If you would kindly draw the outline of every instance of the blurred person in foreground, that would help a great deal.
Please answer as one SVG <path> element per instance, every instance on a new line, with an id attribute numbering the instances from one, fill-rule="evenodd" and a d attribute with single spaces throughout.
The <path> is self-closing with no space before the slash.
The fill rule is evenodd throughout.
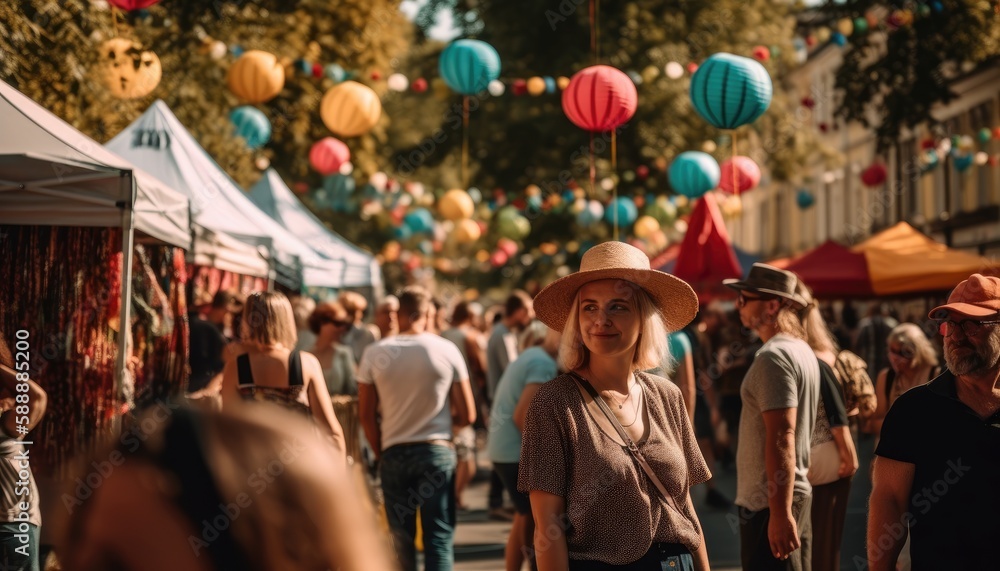
<path id="1" fill-rule="evenodd" d="M 506 571 L 520 571 L 527 554 L 533 570 L 536 566 L 530 555 L 532 551 L 534 528 L 529 496 L 517 490 L 523 426 L 527 409 L 540 386 L 557 375 L 557 359 L 559 348 L 560 333 L 549 328 L 539 321 L 535 321 L 525 329 L 524 349 L 515 361 L 506 369 L 499 382 L 489 421 L 488 452 L 493 465 L 512 500 L 516 511 L 506 546 L 505 557 Z"/>
<path id="2" fill-rule="evenodd" d="M 796 291 L 798 279 L 793 273 L 760 263 L 754 263 L 746 280 L 726 279 L 723 283 L 738 292 L 737 305 L 743 325 L 756 333 L 763 342 L 747 372 L 741 387 L 742 407 L 737 454 L 737 496 L 735 502 L 739 508 L 741 557 L 744 570 L 810 570 L 812 561 L 811 488 L 807 475 L 819 398 L 820 371 L 816 356 L 808 344 L 798 314 L 808 304 Z"/>
<path id="3" fill-rule="evenodd" d="M 795 290 L 808 305 L 798 314 L 806 335 L 805 339 L 817 357 L 820 370 L 820 398 L 811 442 L 810 463 L 807 476 L 812 488 L 811 520 L 813 529 L 812 571 L 839 571 L 841 544 L 852 477 L 858 468 L 859 463 L 840 386 L 833 368 L 838 352 L 835 338 L 822 315 L 810 290 L 800 279 Z"/>
<path id="4" fill-rule="evenodd" d="M 423 535 L 425 568 L 429 571 L 451 570 L 454 562 L 453 540 L 456 521 L 455 477 L 457 460 L 452 437 L 454 429 L 474 423 L 476 413 L 466 366 L 457 347 L 449 341 L 426 331 L 432 310 L 431 297 L 425 288 L 410 286 L 399 295 L 399 335 L 377 342 L 364 353 L 359 370 L 359 416 L 367 438 L 380 465 L 381 481 L 388 522 L 398 562 L 404 571 L 414 571 L 417 565 L 415 545 L 417 512 L 419 508 Z"/>
<path id="5" fill-rule="evenodd" d="M 63 499 L 70 498 L 68 521 L 63 524 L 64 549 L 60 552 L 63 568 L 76 570 L 199 571 L 296 569 L 306 571 L 342 570 L 387 571 L 394 568 L 389 564 L 388 547 L 376 531 L 374 510 L 358 501 L 361 495 L 342 460 L 330 453 L 330 449 L 302 417 L 263 402 L 218 412 L 162 407 L 140 419 L 145 439 L 122 437 L 115 446 L 84 463 L 77 479 L 90 482 L 98 464 L 112 466 L 111 471 L 88 498 L 73 497 L 69 487 Z"/>
<path id="6" fill-rule="evenodd" d="M 16 359 L 0 332 L 0 459 L 0 524 L 0 561 L 5 569 L 13 571 L 39 571 L 41 563 L 39 554 L 41 518 L 38 489 L 30 465 L 30 452 L 26 452 L 22 440 L 41 422 L 47 407 L 47 394 L 40 386 L 29 378 L 29 359 Z"/>
<path id="7" fill-rule="evenodd" d="M 868 560 L 871 571 L 894 571 L 905 539 L 912 533 L 911 553 L 912 571 L 944 569 L 997 569 L 998 559 L 997 538 L 1000 534 L 1000 487 L 1000 287 L 1000 278 L 974 274 L 954 288 L 946 304 L 933 309 L 928 316 L 939 322 L 939 331 L 944 337 L 944 354 L 947 370 L 929 383 L 912 388 L 899 396 L 889 409 L 883 423 L 874 466 L 868 528 Z"/>
<path id="8" fill-rule="evenodd" d="M 343 461 L 346 457 L 344 432 L 334 413 L 320 363 L 313 354 L 292 350 L 296 342 L 294 319 L 290 303 L 283 294 L 275 292 L 254 292 L 247 297 L 242 320 L 242 347 L 243 353 L 227 361 L 223 374 L 220 394 L 223 408 L 238 407 L 243 401 L 265 401 L 275 403 L 300 413 L 314 421 L 317 428 L 329 438 L 338 457 Z"/>
<path id="9" fill-rule="evenodd" d="M 561 334 L 559 361 L 568 372 L 539 387 L 525 414 L 517 489 L 529 494 L 535 525 L 534 548 L 539 571 L 709 569 L 708 554 L 701 526 L 692 504 L 690 487 L 711 477 L 701 455 L 679 388 L 669 380 L 643 372 L 661 365 L 667 356 L 667 332 L 679 330 L 693 319 L 698 309 L 697 297 L 685 281 L 649 268 L 649 258 L 639 249 L 621 242 L 604 242 L 585 252 L 579 271 L 549 284 L 535 297 L 538 319 Z"/>

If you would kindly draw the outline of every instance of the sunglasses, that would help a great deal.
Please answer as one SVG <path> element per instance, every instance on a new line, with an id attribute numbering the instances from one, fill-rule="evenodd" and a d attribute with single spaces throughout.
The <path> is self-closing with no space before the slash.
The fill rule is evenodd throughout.
<path id="1" fill-rule="evenodd" d="M 351 322 L 341 320 L 331 319 L 326 319 L 325 322 L 328 323 L 332 324 L 335 326 L 340 327 L 344 327 L 348 326 Z"/>
<path id="2" fill-rule="evenodd" d="M 749 303 L 756 301 L 766 301 L 774 298 L 771 297 L 759 296 L 750 296 L 746 295 L 743 291 L 739 291 L 737 298 L 737 307 L 741 308 L 745 306 Z"/>
<path id="3" fill-rule="evenodd" d="M 906 359 L 913 359 L 915 353 L 911 350 L 906 348 L 889 348 L 889 353 Z"/>
<path id="4" fill-rule="evenodd" d="M 998 320 L 986 321 L 968 320 L 958 321 L 947 320 L 939 322 L 939 333 L 943 336 L 947 337 L 953 334 L 960 327 L 966 337 L 975 336 L 981 332 L 984 326 L 1000 324 Z"/>

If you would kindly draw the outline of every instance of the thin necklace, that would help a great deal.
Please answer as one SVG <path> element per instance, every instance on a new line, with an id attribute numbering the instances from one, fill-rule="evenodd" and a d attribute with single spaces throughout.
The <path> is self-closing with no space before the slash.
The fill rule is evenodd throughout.
<path id="1" fill-rule="evenodd" d="M 635 385 L 635 381 L 627 388 L 627 394 L 626 398 L 619 403 L 615 397 L 612 391 L 607 391 L 613 402 L 617 405 L 620 410 L 623 409 L 625 403 L 627 403 L 631 398 L 632 394 L 632 390 Z"/>
<path id="2" fill-rule="evenodd" d="M 643 392 L 644 391 L 640 390 L 640 394 L 637 399 L 637 403 L 635 407 L 635 412 L 634 416 L 632 420 L 629 424 L 622 424 L 622 428 L 626 428 L 630 427 L 636 423 L 641 406 L 643 398 Z"/>

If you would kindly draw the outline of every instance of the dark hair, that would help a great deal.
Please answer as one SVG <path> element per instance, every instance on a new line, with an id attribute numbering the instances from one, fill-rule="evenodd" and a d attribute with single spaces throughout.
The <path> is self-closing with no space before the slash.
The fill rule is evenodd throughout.
<path id="1" fill-rule="evenodd" d="M 472 314 L 469 308 L 469 302 L 465 301 L 459 301 L 453 309 L 450 321 L 452 325 L 458 325 L 467 321 L 470 319 Z"/>
<path id="2" fill-rule="evenodd" d="M 340 304 L 336 302 L 325 302 L 316 306 L 316 309 L 311 313 L 308 319 L 308 327 L 313 333 L 318 335 L 323 324 L 327 322 L 335 323 L 336 322 L 348 322 L 350 319 L 345 308 Z"/>
<path id="3" fill-rule="evenodd" d="M 422 315 L 427 313 L 429 305 L 433 302 L 429 291 L 420 286 L 408 286 L 401 291 L 398 296 L 399 302 L 399 307 L 398 316 L 404 316 L 411 321 Z"/>
<path id="4" fill-rule="evenodd" d="M 228 291 L 220 290 L 213 296 L 211 303 L 211 309 L 224 309 L 228 310 L 232 301 L 234 300 L 234 295 Z"/>
<path id="5" fill-rule="evenodd" d="M 505 303 L 504 314 L 505 317 L 510 317 L 520 310 L 528 307 L 528 305 L 532 303 L 532 299 L 524 290 L 514 290 L 508 297 Z"/>

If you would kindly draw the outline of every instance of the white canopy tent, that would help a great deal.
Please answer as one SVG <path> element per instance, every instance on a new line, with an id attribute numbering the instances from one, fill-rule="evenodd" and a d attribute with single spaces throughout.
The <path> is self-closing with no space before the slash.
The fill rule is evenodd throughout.
<path id="1" fill-rule="evenodd" d="M 249 197 L 260 209 L 286 228 L 294 228 L 297 236 L 306 241 L 313 248 L 331 259 L 341 259 L 345 262 L 343 277 L 343 287 L 371 287 L 376 298 L 381 296 L 383 285 L 381 267 L 372 255 L 364 251 L 329 229 L 296 197 L 273 168 L 269 168 L 264 175 L 249 191 Z"/>
<path id="2" fill-rule="evenodd" d="M 123 272 L 132 268 L 133 241 L 136 233 L 151 240 L 187 249 L 191 242 L 188 200 L 134 167 L 9 85 L 0 80 L 0 121 L 6 134 L 0 141 L 0 224 L 21 225 L 122 227 Z M 121 394 L 126 372 L 127 335 L 119 335 L 114 388 L 116 396 Z M 131 279 L 122 275 L 120 324 L 131 323 Z"/>
<path id="3" fill-rule="evenodd" d="M 215 162 L 190 134 L 162 100 L 157 100 L 148 110 L 108 143 L 107 147 L 145 169 L 164 182 L 184 193 L 190 198 L 192 215 L 195 223 L 211 231 L 228 234 L 247 244 L 269 248 L 279 274 L 275 278 L 290 288 L 297 288 L 300 282 L 307 286 L 340 288 L 342 284 L 343 261 L 327 259 L 256 207 L 239 187 Z"/>

